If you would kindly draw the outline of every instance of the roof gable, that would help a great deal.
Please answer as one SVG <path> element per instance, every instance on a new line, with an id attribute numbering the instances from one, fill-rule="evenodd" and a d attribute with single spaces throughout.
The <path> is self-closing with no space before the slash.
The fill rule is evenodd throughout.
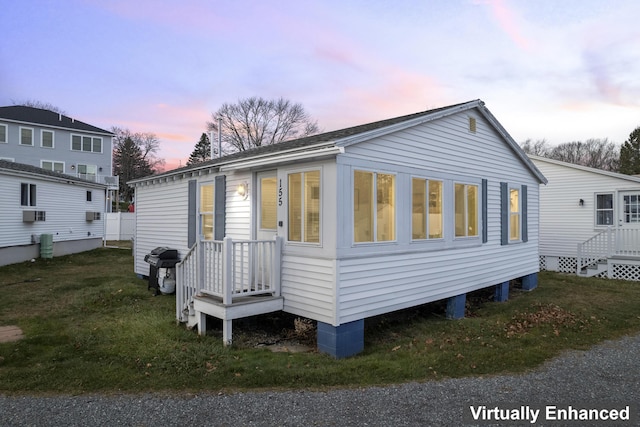
<path id="1" fill-rule="evenodd" d="M 477 109 L 497 131 L 515 154 L 541 183 L 547 183 L 546 179 L 533 163 L 484 105 L 480 99 L 467 102 L 411 114 L 369 123 L 283 142 L 276 144 L 258 147 L 218 158 L 155 175 L 131 181 L 131 183 L 154 179 L 165 176 L 203 169 L 220 168 L 228 168 L 230 164 L 255 161 L 253 159 L 272 157 L 276 160 L 278 156 L 289 155 L 293 152 L 301 153 L 305 151 L 317 150 L 323 147 L 344 147 L 376 137 L 472 109 Z"/>
<path id="2" fill-rule="evenodd" d="M 18 105 L 16 106 L 10 106 L 0 107 L 0 120 L 4 119 L 10 121 L 28 124 L 41 125 L 79 131 L 98 133 L 109 135 L 113 135 L 113 133 L 74 119 L 65 115 L 44 109 Z"/>
<path id="3" fill-rule="evenodd" d="M 624 180 L 635 183 L 640 183 L 640 176 L 635 176 L 618 173 L 580 165 L 575 164 L 548 158 L 539 156 L 529 155 L 532 160 L 537 161 L 544 162 L 568 168 L 601 175 Z"/>

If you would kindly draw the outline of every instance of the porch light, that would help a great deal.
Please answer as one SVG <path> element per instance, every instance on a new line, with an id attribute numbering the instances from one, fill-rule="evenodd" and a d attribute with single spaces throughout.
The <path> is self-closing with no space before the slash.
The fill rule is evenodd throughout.
<path id="1" fill-rule="evenodd" d="M 243 200 L 246 200 L 248 196 L 248 183 L 244 182 L 240 184 L 239 184 L 237 188 L 237 194 L 243 198 Z"/>
<path id="2" fill-rule="evenodd" d="M 580 207 L 584 206 L 584 201 L 583 199 L 579 199 L 579 206 L 582 206 Z"/>
<path id="3" fill-rule="evenodd" d="M 75 170 L 75 165 L 71 165 L 71 169 L 74 170 Z"/>

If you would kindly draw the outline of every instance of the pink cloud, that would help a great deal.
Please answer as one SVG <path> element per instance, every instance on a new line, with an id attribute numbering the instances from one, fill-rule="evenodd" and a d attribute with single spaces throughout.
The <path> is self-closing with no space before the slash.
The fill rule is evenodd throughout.
<path id="1" fill-rule="evenodd" d="M 494 17 L 502 29 L 518 47 L 524 50 L 529 50 L 533 45 L 532 41 L 522 34 L 521 29 L 523 26 L 523 20 L 515 13 L 513 9 L 508 6 L 504 0 L 478 0 L 476 4 L 483 4 L 488 5 Z"/>

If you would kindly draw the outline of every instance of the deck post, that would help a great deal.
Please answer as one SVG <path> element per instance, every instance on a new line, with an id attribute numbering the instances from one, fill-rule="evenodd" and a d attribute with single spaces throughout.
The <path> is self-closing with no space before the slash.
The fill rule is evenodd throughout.
<path id="1" fill-rule="evenodd" d="M 364 348 L 364 319 L 359 320 L 335 326 L 319 321 L 317 323 L 317 342 L 318 350 L 323 353 L 327 353 L 337 359 L 345 358 L 360 353 Z"/>
<path id="2" fill-rule="evenodd" d="M 281 284 L 281 267 L 282 251 L 283 239 L 278 236 L 274 237 L 275 242 L 275 246 L 274 250 L 273 259 L 272 271 L 273 279 L 272 283 L 273 285 L 273 296 L 280 296 Z"/>
<path id="3" fill-rule="evenodd" d="M 223 319 L 223 342 L 224 346 L 226 346 L 231 345 L 232 341 L 232 320 L 228 319 Z"/>
<path id="4" fill-rule="evenodd" d="M 509 296 L 509 281 L 507 281 L 500 284 L 496 285 L 495 289 L 495 293 L 494 300 L 497 302 L 504 302 L 508 300 Z"/>
<path id="5" fill-rule="evenodd" d="M 447 302 L 446 314 L 446 318 L 454 320 L 464 318 L 465 312 L 466 294 L 462 294 L 452 297 L 450 297 Z"/>
<path id="6" fill-rule="evenodd" d="M 528 275 L 521 278 L 522 282 L 522 289 L 526 291 L 530 291 L 536 288 L 538 284 L 538 275 L 537 273 L 533 273 Z"/>
<path id="7" fill-rule="evenodd" d="M 206 335 L 207 327 L 207 316 L 205 313 L 201 312 L 197 312 L 198 322 L 198 334 L 202 336 Z"/>
<path id="8" fill-rule="evenodd" d="M 228 305 L 232 304 L 233 276 L 233 240 L 229 237 L 225 237 L 223 240 L 222 274 L 223 280 L 223 304 Z"/>

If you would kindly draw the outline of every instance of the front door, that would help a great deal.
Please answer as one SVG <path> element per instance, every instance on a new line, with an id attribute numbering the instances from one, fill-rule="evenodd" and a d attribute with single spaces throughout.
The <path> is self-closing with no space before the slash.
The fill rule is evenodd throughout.
<path id="1" fill-rule="evenodd" d="M 256 215 L 257 219 L 256 226 L 256 239 L 259 241 L 273 241 L 277 231 L 277 182 L 276 171 L 257 173 L 257 198 Z M 271 288 L 271 278 L 272 269 L 270 251 L 266 251 L 266 246 L 259 244 L 260 249 L 253 255 L 253 265 L 255 269 L 252 274 L 254 283 L 256 288 L 261 288 L 266 290 Z"/>
<path id="2" fill-rule="evenodd" d="M 273 240 L 277 231 L 277 184 L 276 171 L 262 172 L 257 174 L 257 181 L 258 193 L 256 211 L 257 211 L 256 236 L 257 240 Z"/>
<path id="3" fill-rule="evenodd" d="M 630 229 L 640 229 L 640 192 L 634 191 L 625 191 L 619 193 L 619 218 L 618 225 L 623 228 Z"/>

